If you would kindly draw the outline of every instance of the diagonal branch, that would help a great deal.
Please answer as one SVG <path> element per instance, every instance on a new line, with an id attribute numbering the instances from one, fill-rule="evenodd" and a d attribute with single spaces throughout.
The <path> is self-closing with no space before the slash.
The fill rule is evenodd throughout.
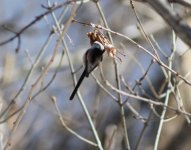
<path id="1" fill-rule="evenodd" d="M 183 41 L 191 47 L 191 27 L 173 10 L 172 9 L 169 5 L 165 0 L 146 0 L 159 15 L 160 13 L 160 15 L 170 26 Z"/>
<path id="2" fill-rule="evenodd" d="M 187 7 L 191 8 L 191 1 L 189 0 L 168 0 L 169 3 L 176 3 L 184 6 Z"/>

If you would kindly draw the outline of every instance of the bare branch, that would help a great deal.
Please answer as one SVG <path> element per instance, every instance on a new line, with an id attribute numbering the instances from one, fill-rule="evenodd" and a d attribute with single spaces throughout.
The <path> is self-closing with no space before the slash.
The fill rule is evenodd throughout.
<path id="1" fill-rule="evenodd" d="M 152 7 L 170 26 L 182 40 L 186 43 L 191 47 L 191 27 L 175 12 L 169 5 L 165 0 L 146 0 Z"/>
<path id="2" fill-rule="evenodd" d="M 169 3 L 176 3 L 184 6 L 187 7 L 191 8 L 191 1 L 189 0 L 168 0 Z"/>

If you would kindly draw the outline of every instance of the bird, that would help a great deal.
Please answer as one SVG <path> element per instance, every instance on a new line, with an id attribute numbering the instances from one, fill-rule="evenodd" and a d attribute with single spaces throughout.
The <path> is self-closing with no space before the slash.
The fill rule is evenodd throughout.
<path id="1" fill-rule="evenodd" d="M 72 100 L 74 97 L 83 80 L 85 77 L 89 77 L 89 74 L 99 65 L 103 58 L 103 53 L 105 52 L 105 48 L 104 47 L 100 42 L 96 41 L 92 44 L 91 48 L 88 49 L 85 53 L 83 57 L 84 65 L 85 66 L 84 70 L 79 79 L 69 99 Z"/>

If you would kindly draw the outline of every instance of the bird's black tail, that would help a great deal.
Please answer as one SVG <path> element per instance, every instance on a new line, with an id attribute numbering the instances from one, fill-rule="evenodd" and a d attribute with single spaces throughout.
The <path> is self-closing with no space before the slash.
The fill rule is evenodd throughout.
<path id="1" fill-rule="evenodd" d="M 69 99 L 72 100 L 74 97 L 77 91 L 83 80 L 86 75 L 86 69 L 84 69 L 84 70 L 78 81 L 76 86 L 75 87 L 75 88 L 72 93 Z"/>

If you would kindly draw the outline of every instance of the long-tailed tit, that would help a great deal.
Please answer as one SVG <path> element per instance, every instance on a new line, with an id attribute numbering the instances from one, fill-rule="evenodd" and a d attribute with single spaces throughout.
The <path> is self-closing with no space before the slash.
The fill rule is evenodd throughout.
<path id="1" fill-rule="evenodd" d="M 99 42 L 97 41 L 93 43 L 91 48 L 87 50 L 85 54 L 84 55 L 84 59 L 83 57 L 84 61 L 85 67 L 83 72 L 77 83 L 77 84 L 72 93 L 70 97 L 70 99 L 71 101 L 74 97 L 76 93 L 84 78 L 89 76 L 89 75 L 99 64 L 102 60 L 103 56 L 103 54 L 105 51 L 104 46 Z"/>

